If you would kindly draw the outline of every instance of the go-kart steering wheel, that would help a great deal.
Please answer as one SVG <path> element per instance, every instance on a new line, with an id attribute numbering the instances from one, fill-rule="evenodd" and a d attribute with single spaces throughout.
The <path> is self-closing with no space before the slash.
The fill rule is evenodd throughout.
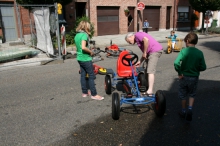
<path id="1" fill-rule="evenodd" d="M 126 66 L 130 66 L 130 62 L 132 62 L 132 66 L 136 64 L 138 61 L 138 56 L 137 55 L 133 53 L 131 53 L 124 55 L 122 58 L 122 64 Z"/>

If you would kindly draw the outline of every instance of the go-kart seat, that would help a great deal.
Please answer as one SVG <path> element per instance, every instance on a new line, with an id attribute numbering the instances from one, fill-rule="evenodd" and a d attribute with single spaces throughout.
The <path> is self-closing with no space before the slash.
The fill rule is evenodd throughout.
<path id="1" fill-rule="evenodd" d="M 125 66 L 124 64 L 128 64 L 129 63 L 124 61 L 122 64 L 122 60 L 123 56 L 126 56 L 124 55 L 129 54 L 129 52 L 125 50 L 121 52 L 118 58 L 117 63 L 117 73 L 119 77 L 131 77 L 132 75 L 132 70 L 130 64 L 129 66 Z M 137 74 L 135 66 L 132 66 L 132 67 L 134 70 L 134 75 L 137 76 Z"/>

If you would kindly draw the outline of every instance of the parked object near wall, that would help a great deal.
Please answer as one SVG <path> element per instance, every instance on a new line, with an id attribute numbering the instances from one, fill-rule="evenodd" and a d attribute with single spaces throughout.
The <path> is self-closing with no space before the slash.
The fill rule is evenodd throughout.
<path id="1" fill-rule="evenodd" d="M 217 27 L 217 22 L 218 20 L 217 19 L 213 19 L 212 24 L 211 22 L 211 27 Z"/>
<path id="2" fill-rule="evenodd" d="M 213 20 L 211 24 L 211 27 L 217 27 L 219 25 L 217 24 L 218 18 L 218 11 L 213 11 Z"/>
<path id="3" fill-rule="evenodd" d="M 8 61 L 21 59 L 25 58 L 29 58 L 35 56 L 40 53 L 40 50 L 38 50 L 31 48 L 14 48 L 16 49 L 11 49 L 0 51 L 0 62 L 6 62 Z"/>

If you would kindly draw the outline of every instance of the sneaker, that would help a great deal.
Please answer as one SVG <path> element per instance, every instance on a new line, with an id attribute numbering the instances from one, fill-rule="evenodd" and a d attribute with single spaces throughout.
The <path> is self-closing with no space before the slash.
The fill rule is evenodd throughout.
<path id="1" fill-rule="evenodd" d="M 181 118 L 185 119 L 186 115 L 186 113 L 181 111 L 178 112 L 178 113 Z"/>
<path id="2" fill-rule="evenodd" d="M 188 110 L 186 114 L 186 120 L 188 121 L 192 121 L 192 110 Z"/>

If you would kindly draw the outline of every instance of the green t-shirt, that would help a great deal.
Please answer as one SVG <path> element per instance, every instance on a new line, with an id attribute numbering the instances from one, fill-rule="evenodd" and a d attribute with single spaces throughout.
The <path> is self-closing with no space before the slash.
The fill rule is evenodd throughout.
<path id="1" fill-rule="evenodd" d="M 175 69 L 178 73 L 178 75 L 191 76 L 195 76 L 195 77 L 200 75 L 200 71 L 202 71 L 206 70 L 206 65 L 204 57 L 203 52 L 198 49 L 194 47 L 188 47 L 183 49 L 179 52 L 179 53 L 175 61 L 174 60 L 174 65 Z"/>
<path id="2" fill-rule="evenodd" d="M 87 42 L 86 46 L 88 47 L 88 35 L 84 32 L 80 32 L 78 33 L 77 33 L 74 39 L 77 50 L 77 60 L 80 61 L 91 61 L 92 59 L 92 58 L 89 53 L 86 52 L 82 50 L 82 42 L 83 40 Z"/>

